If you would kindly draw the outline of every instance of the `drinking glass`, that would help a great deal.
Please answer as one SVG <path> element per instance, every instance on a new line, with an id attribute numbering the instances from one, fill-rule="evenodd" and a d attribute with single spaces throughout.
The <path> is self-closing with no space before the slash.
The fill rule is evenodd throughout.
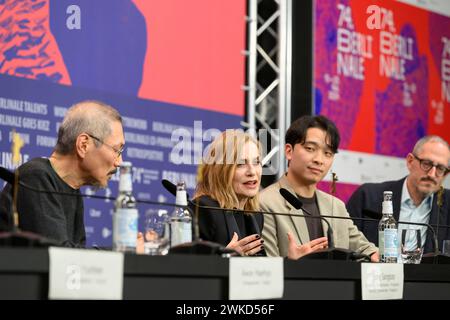
<path id="1" fill-rule="evenodd" d="M 144 247 L 144 253 L 150 255 L 167 255 L 169 248 L 169 228 L 168 221 L 169 223 L 168 211 L 163 209 L 148 209 L 145 214 Z"/>
<path id="2" fill-rule="evenodd" d="M 421 230 L 417 229 L 403 229 L 401 235 L 401 252 L 402 262 L 405 264 L 419 264 L 421 260 L 423 252 L 422 242 L 421 237 Z"/>
<path id="3" fill-rule="evenodd" d="M 450 256 L 450 240 L 443 240 L 442 253 L 442 254 L 446 256 Z"/>

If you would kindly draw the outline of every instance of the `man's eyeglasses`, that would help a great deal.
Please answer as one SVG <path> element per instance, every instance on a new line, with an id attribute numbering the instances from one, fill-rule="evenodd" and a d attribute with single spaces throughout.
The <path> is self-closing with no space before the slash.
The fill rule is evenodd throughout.
<path id="1" fill-rule="evenodd" d="M 122 154 L 124 150 L 125 147 L 123 145 L 121 149 L 118 149 L 106 143 L 100 139 L 88 133 L 86 133 L 88 136 L 102 144 L 112 149 L 115 153 L 117 158 L 119 158 Z"/>
<path id="2" fill-rule="evenodd" d="M 422 159 L 413 154 L 414 157 L 419 161 L 421 169 L 426 172 L 430 171 L 434 166 L 436 169 L 436 176 L 442 176 L 446 175 L 449 171 L 448 167 L 445 166 L 440 164 L 434 164 L 432 161 L 428 160 Z"/>

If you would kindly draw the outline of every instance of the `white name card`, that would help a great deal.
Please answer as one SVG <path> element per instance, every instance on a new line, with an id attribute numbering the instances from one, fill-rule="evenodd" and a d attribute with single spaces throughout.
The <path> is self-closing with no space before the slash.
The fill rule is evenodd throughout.
<path id="1" fill-rule="evenodd" d="M 361 270 L 362 298 L 364 300 L 378 300 L 401 299 L 403 298 L 403 289 L 404 279 L 403 264 L 389 263 L 361 263 Z"/>
<path id="2" fill-rule="evenodd" d="M 50 247 L 49 250 L 50 265 L 49 270 L 49 299 L 122 299 L 123 287 L 123 279 L 124 257 L 122 253 L 90 250 Z"/>
<path id="3" fill-rule="evenodd" d="M 267 299 L 276 298 L 282 298 L 284 287 L 284 279 L 283 258 L 279 257 L 232 257 L 229 262 L 229 300 L 236 300 Z"/>

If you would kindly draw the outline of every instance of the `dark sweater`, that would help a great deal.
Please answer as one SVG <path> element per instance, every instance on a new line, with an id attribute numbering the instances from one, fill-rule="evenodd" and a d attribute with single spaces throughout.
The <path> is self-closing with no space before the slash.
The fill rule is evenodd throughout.
<path id="1" fill-rule="evenodd" d="M 28 189 L 20 185 L 18 194 L 17 205 L 19 216 L 19 228 L 23 231 L 29 231 L 57 241 L 61 246 L 72 247 L 85 247 L 84 211 L 83 202 L 80 196 L 80 191 L 72 188 L 59 177 L 52 167 L 48 158 L 35 158 L 19 167 L 19 180 L 21 184 L 40 190 L 50 192 L 39 192 Z M 11 230 L 13 228 L 11 191 L 12 187 L 9 183 L 3 190 L 0 196 L 0 224 L 3 224 L 3 229 L 7 229 Z M 68 193 L 71 195 L 58 195 L 51 192 L 61 192 Z"/>

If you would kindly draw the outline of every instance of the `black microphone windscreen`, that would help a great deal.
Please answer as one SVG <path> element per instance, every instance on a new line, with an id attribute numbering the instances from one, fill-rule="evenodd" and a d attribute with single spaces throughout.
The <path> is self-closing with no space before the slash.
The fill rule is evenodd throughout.
<path id="1" fill-rule="evenodd" d="M 5 168 L 0 166 L 0 178 L 9 183 L 12 184 L 14 183 L 14 173 Z"/>
<path id="2" fill-rule="evenodd" d="M 303 204 L 299 199 L 286 189 L 281 187 L 279 191 L 280 193 L 286 201 L 288 201 L 296 210 L 302 209 L 303 205 Z"/>
<path id="3" fill-rule="evenodd" d="M 378 220 L 382 218 L 382 214 L 373 210 L 367 209 L 363 209 L 362 211 L 363 215 L 368 217 L 374 219 Z"/>
<path id="4" fill-rule="evenodd" d="M 176 196 L 177 190 L 177 186 L 168 180 L 166 179 L 162 179 L 161 182 L 165 189 L 171 193 L 172 195 Z M 189 203 L 190 203 L 189 196 L 188 192 L 187 194 L 186 192 L 186 198 L 188 202 Z"/>
<path id="5" fill-rule="evenodd" d="M 171 182 L 170 181 L 166 179 L 162 179 L 161 182 L 165 189 L 171 193 L 172 195 L 176 196 L 176 193 L 177 189 L 176 185 Z"/>

